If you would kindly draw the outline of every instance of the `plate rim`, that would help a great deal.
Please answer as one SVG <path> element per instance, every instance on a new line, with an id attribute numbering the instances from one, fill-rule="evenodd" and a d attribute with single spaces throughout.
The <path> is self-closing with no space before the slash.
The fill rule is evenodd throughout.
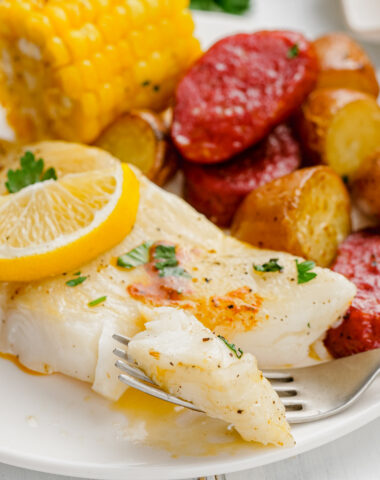
<path id="1" fill-rule="evenodd" d="M 270 464 L 298 455 L 334 441 L 368 424 L 380 416 L 380 403 L 376 399 L 365 408 L 360 410 L 355 409 L 360 402 L 336 416 L 344 418 L 348 416 L 347 421 L 341 425 L 328 424 L 330 419 L 314 422 L 317 431 L 323 432 L 316 435 L 310 435 L 294 448 L 284 449 L 271 448 L 259 455 L 244 458 L 229 456 L 223 459 L 213 456 L 208 457 L 207 463 L 192 466 L 190 460 L 182 465 L 174 464 L 150 465 L 148 469 L 146 464 L 104 463 L 83 462 L 58 459 L 54 457 L 32 454 L 18 453 L 16 449 L 0 448 L 0 462 L 12 466 L 51 474 L 64 475 L 80 478 L 86 478 L 114 480 L 125 480 L 127 474 L 137 480 L 175 480 L 198 476 L 237 472 Z M 235 29 L 238 24 L 238 18 L 228 16 L 211 14 L 206 12 L 195 13 L 196 20 L 208 25 L 212 22 L 219 23 L 219 26 L 229 24 Z M 376 386 L 380 387 L 379 378 L 364 395 L 368 397 Z M 247 22 L 241 23 L 240 32 L 250 29 Z M 350 415 L 353 407 L 354 413 Z M 250 19 L 248 14 L 246 20 Z"/>
<path id="2" fill-rule="evenodd" d="M 380 402 L 375 401 L 366 408 L 355 412 L 351 417 L 349 421 L 337 428 L 333 425 L 329 427 L 330 417 L 312 424 L 320 427 L 319 431 L 324 430 L 322 435 L 311 435 L 300 444 L 292 448 L 268 448 L 267 452 L 261 455 L 244 458 L 227 457 L 224 461 L 219 461 L 218 457 L 210 456 L 206 465 L 193 465 L 188 462 L 183 465 L 174 464 L 170 465 L 151 465 L 148 471 L 145 464 L 127 465 L 123 463 L 102 463 L 70 461 L 66 461 L 52 457 L 30 454 L 19 454 L 13 449 L 0 448 L 0 462 L 12 466 L 50 474 L 71 476 L 77 478 L 90 478 L 96 480 L 125 480 L 125 475 L 130 475 L 136 480 L 178 480 L 207 475 L 226 474 L 250 469 L 274 463 L 301 454 L 332 442 L 368 424 L 380 416 Z M 352 406 L 333 418 L 345 417 L 360 403 L 360 399 Z M 371 395 L 372 388 L 380 388 L 380 376 L 362 396 Z"/>

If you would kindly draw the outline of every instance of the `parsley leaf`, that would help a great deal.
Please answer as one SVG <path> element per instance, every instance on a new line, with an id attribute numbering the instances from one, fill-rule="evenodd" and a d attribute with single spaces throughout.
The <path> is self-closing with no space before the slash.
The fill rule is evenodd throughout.
<path id="1" fill-rule="evenodd" d="M 158 261 L 155 263 L 155 267 L 159 272 L 159 277 L 174 276 L 180 276 L 190 278 L 189 273 L 181 267 L 180 268 L 179 263 L 176 257 L 176 250 L 175 246 L 158 245 L 155 249 L 154 258 Z"/>
<path id="2" fill-rule="evenodd" d="M 154 249 L 154 255 L 155 262 L 154 266 L 159 273 L 159 277 L 174 276 L 180 276 L 190 278 L 190 275 L 183 268 L 179 266 L 179 263 L 176 257 L 176 246 L 158 245 Z M 117 265 L 127 269 L 131 269 L 149 263 L 150 259 L 150 249 L 154 243 L 151 242 L 146 242 L 129 252 L 117 258 Z"/>
<path id="3" fill-rule="evenodd" d="M 165 267 L 161 269 L 159 269 L 159 276 L 161 277 L 172 276 L 176 276 L 188 278 L 191 278 L 191 276 L 186 270 L 179 266 L 168 266 L 170 267 Z M 181 293 L 183 292 L 179 292 L 177 293 Z"/>
<path id="4" fill-rule="evenodd" d="M 154 257 L 158 259 L 166 259 L 171 260 L 175 258 L 176 252 L 175 246 L 157 245 L 156 249 L 155 247 Z"/>
<path id="5" fill-rule="evenodd" d="M 289 48 L 289 49 L 287 53 L 287 58 L 290 59 L 294 59 L 294 58 L 298 57 L 299 53 L 299 47 L 297 43 L 293 45 Z"/>
<path id="6" fill-rule="evenodd" d="M 143 244 L 135 248 L 129 252 L 117 258 L 117 265 L 127 269 L 131 269 L 141 265 L 143 265 L 149 262 L 149 257 L 150 247 L 152 246 L 152 242 L 144 242 Z"/>
<path id="7" fill-rule="evenodd" d="M 107 296 L 103 296 L 89 302 L 88 305 L 89 307 L 93 307 L 98 305 L 104 302 L 107 298 Z"/>
<path id="8" fill-rule="evenodd" d="M 227 13 L 237 14 L 241 14 L 245 12 L 249 8 L 250 4 L 250 0 L 191 0 L 191 8 L 196 9 L 202 10 L 217 11 L 223 11 Z"/>
<path id="9" fill-rule="evenodd" d="M 42 159 L 36 160 L 34 154 L 27 150 L 20 160 L 20 164 L 21 168 L 16 170 L 8 169 L 7 176 L 8 180 L 5 184 L 9 193 L 15 193 L 30 185 L 52 179 L 57 180 L 56 172 L 54 168 L 50 168 L 43 172 L 44 168 L 44 160 Z"/>
<path id="10" fill-rule="evenodd" d="M 79 277 L 72 279 L 66 282 L 66 285 L 70 287 L 75 287 L 83 283 L 88 277 L 83 276 L 79 276 Z"/>
<path id="11" fill-rule="evenodd" d="M 278 262 L 278 258 L 271 258 L 268 262 L 261 265 L 253 265 L 254 270 L 260 272 L 280 272 L 283 270 L 283 266 L 279 265 Z"/>
<path id="12" fill-rule="evenodd" d="M 239 359 L 242 357 L 244 352 L 239 348 L 237 350 L 235 344 L 231 344 L 223 337 L 224 336 L 218 335 L 218 339 L 219 337 L 225 344 L 229 349 L 233 351 L 238 359 Z"/>
<path id="13" fill-rule="evenodd" d="M 313 272 L 309 272 L 315 267 L 315 262 L 311 261 L 306 261 L 299 263 L 298 258 L 294 261 L 296 262 L 298 278 L 298 284 L 301 284 L 309 282 L 317 276 L 317 274 Z"/>

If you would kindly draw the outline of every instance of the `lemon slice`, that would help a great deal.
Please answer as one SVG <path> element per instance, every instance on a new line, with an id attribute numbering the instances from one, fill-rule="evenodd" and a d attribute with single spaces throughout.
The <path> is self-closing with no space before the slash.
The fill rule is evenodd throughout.
<path id="1" fill-rule="evenodd" d="M 51 180 L 31 185 L 13 194 L 5 194 L 5 172 L 0 175 L 1 192 L 0 199 L 0 281 L 31 281 L 58 274 L 77 268 L 119 243 L 130 231 L 135 221 L 139 199 L 139 186 L 137 178 L 130 168 L 102 150 L 63 142 L 44 142 L 25 149 L 33 152 L 35 156 L 44 160 L 46 168 L 55 167 L 58 180 Z M 14 168 L 20 157 L 19 153 L 6 165 Z"/>

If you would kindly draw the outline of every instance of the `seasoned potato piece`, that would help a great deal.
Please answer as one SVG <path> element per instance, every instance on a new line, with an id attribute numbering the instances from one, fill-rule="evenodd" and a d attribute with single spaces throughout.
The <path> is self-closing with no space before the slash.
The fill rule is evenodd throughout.
<path id="1" fill-rule="evenodd" d="M 147 177 L 162 186 L 176 170 L 178 161 L 178 156 L 170 140 L 168 133 L 168 129 L 161 117 L 153 112 L 140 110 L 142 111 L 134 111 L 119 118 L 104 131 L 95 143 L 95 145 L 109 152 L 119 159 L 123 162 L 130 163 L 137 166 Z"/>
<path id="2" fill-rule="evenodd" d="M 379 87 L 374 66 L 364 50 L 348 35 L 341 33 L 332 33 L 321 37 L 314 41 L 314 46 L 319 61 L 320 69 L 317 82 L 317 88 L 345 88 L 362 91 L 371 95 L 377 97 L 379 93 Z"/>
<path id="3" fill-rule="evenodd" d="M 339 175 L 351 177 L 358 169 L 364 160 L 376 150 L 380 144 L 380 108 L 372 96 L 357 91 L 345 89 L 318 89 L 312 92 L 303 106 L 298 124 L 300 132 L 300 137 L 306 151 L 313 160 L 331 166 Z"/>
<path id="4" fill-rule="evenodd" d="M 352 188 L 354 197 L 356 202 L 359 207 L 365 214 L 380 217 L 380 149 L 376 152 L 365 161 L 352 182 Z"/>
<path id="5" fill-rule="evenodd" d="M 350 218 L 350 201 L 348 193 L 342 180 L 329 167 L 319 166 L 299 170 L 259 187 L 248 195 L 236 213 L 232 228 L 232 234 L 239 239 L 259 247 L 277 250 L 282 250 L 314 261 L 319 265 L 324 267 L 329 266 L 335 257 L 338 246 L 350 232 L 351 227 Z"/>

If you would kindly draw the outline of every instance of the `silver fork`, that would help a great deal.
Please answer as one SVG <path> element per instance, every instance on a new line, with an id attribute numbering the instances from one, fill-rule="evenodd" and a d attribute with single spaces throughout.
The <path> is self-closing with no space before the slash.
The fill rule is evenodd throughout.
<path id="1" fill-rule="evenodd" d="M 368 388 L 380 371 L 380 348 L 371 351 L 309 367 L 278 370 L 263 370 L 263 374 L 271 383 L 273 388 L 277 392 L 286 408 L 286 416 L 289 423 L 305 423 L 315 421 L 339 413 L 351 405 Z M 177 405 L 201 412 L 193 404 L 165 392 L 132 363 L 126 350 L 115 348 L 113 352 L 119 359 L 115 364 L 123 373 L 119 375 L 120 381 L 130 386 L 153 396 Z M 125 336 L 113 335 L 114 339 L 127 347 L 130 340 Z"/>

